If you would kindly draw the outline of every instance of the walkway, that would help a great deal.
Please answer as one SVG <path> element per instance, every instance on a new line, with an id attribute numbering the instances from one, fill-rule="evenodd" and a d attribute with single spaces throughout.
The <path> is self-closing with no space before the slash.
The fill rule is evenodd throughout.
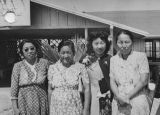
<path id="1" fill-rule="evenodd" d="M 0 88 L 0 115 L 12 115 L 12 110 L 10 98 L 10 88 Z M 151 113 L 150 115 L 155 115 L 155 114 L 160 103 L 160 99 L 154 99 L 154 100 Z M 160 115 L 160 113 L 158 114 Z"/>

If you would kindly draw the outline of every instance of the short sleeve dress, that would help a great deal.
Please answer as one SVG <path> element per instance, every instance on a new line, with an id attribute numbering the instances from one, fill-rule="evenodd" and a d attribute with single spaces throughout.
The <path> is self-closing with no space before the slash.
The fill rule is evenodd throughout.
<path id="1" fill-rule="evenodd" d="M 31 68 L 29 64 L 24 60 L 19 62 L 14 65 L 12 73 L 11 82 L 11 99 L 17 99 L 18 101 L 18 107 L 20 111 L 20 115 L 48 115 L 48 103 L 47 88 L 46 84 L 48 67 L 48 61 L 44 59 L 38 59 L 36 65 L 35 63 L 34 68 Z"/>
<path id="2" fill-rule="evenodd" d="M 132 51 L 130 55 L 128 56 L 127 60 L 123 60 L 119 54 L 116 55 L 111 58 L 110 65 L 110 77 L 114 77 L 114 78 L 116 81 L 118 89 L 120 95 L 126 95 L 131 91 L 133 90 L 135 86 L 138 82 L 141 76 L 139 75 L 142 73 L 149 73 L 149 67 L 147 58 L 145 54 L 145 53 L 140 52 Z M 112 115 L 149 115 L 149 111 L 150 111 L 146 93 L 144 87 L 136 96 L 131 99 L 130 104 L 131 104 L 131 108 L 126 107 L 125 109 L 131 111 L 127 114 L 123 113 L 120 109 L 116 100 L 114 99 L 112 103 Z"/>
<path id="3" fill-rule="evenodd" d="M 89 80 L 87 72 L 85 66 L 79 63 L 76 63 L 72 65 L 68 68 L 64 67 L 60 61 L 59 60 L 56 64 L 50 65 L 48 73 L 49 84 L 54 88 L 52 93 L 51 96 L 50 115 L 82 115 L 82 103 L 78 89 L 79 84 L 79 80 L 82 79 L 83 82 L 89 83 Z"/>

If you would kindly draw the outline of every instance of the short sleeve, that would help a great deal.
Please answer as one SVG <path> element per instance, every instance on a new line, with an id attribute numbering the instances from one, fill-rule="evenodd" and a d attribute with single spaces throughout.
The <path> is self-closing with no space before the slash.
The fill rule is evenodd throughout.
<path id="1" fill-rule="evenodd" d="M 112 57 L 110 60 L 110 75 L 109 73 L 110 78 L 114 78 L 115 74 L 114 76 L 114 61 Z"/>
<path id="2" fill-rule="evenodd" d="M 143 74 L 144 73 L 149 73 L 149 66 L 147 57 L 145 53 L 143 53 L 140 55 L 139 62 L 139 72 Z"/>
<path id="3" fill-rule="evenodd" d="M 80 74 L 83 82 L 88 84 L 89 82 L 89 78 L 87 70 L 85 67 L 86 66 L 82 66 L 81 70 L 81 74 Z"/>
<path id="4" fill-rule="evenodd" d="M 47 69 L 48 71 L 49 65 L 49 61 L 45 59 L 41 59 L 45 65 L 45 66 Z"/>
<path id="5" fill-rule="evenodd" d="M 52 84 L 53 77 L 54 71 L 54 65 L 50 65 L 48 71 L 48 83 L 51 84 Z"/>
<path id="6" fill-rule="evenodd" d="M 11 99 L 18 99 L 19 83 L 20 69 L 19 63 L 16 63 L 13 68 L 11 78 Z"/>

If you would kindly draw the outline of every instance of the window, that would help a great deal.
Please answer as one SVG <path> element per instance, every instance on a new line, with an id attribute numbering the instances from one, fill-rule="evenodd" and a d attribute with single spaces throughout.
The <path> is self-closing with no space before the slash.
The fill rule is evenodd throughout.
<path id="1" fill-rule="evenodd" d="M 160 41 L 158 40 L 146 40 L 145 43 L 145 48 L 146 54 L 149 60 L 152 61 L 160 61 Z"/>
<path id="2" fill-rule="evenodd" d="M 152 58 L 152 42 L 151 41 L 147 41 L 145 44 L 145 48 L 146 54 L 148 58 Z"/>
<path id="3" fill-rule="evenodd" d="M 160 60 L 160 41 L 156 41 L 156 59 Z"/>

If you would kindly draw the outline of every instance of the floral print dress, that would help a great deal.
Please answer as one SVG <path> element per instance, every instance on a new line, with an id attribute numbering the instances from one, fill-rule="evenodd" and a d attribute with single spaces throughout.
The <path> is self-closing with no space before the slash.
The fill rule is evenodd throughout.
<path id="1" fill-rule="evenodd" d="M 54 88 L 52 93 L 51 95 L 50 114 L 51 115 L 82 115 L 82 102 L 81 100 L 79 91 L 78 90 L 79 82 L 82 78 L 82 82 L 90 83 L 89 82 L 89 80 L 87 72 L 84 66 L 85 65 L 79 64 L 81 63 L 76 63 L 72 65 L 68 68 L 64 67 L 60 61 L 57 62 L 57 63 L 50 66 L 49 69 L 48 74 L 49 84 Z"/>
<path id="2" fill-rule="evenodd" d="M 47 87 L 45 84 L 46 84 L 47 76 L 48 65 L 48 61 L 44 59 L 38 59 L 36 64 L 32 66 L 24 60 L 19 62 L 14 65 L 12 73 L 11 88 L 11 99 L 17 99 L 18 101 L 18 108 L 20 111 L 20 115 L 48 115 L 48 105 Z"/>
<path id="3" fill-rule="evenodd" d="M 119 95 L 126 95 L 131 91 L 133 90 L 135 86 L 138 82 L 142 76 L 140 76 L 140 74 L 147 73 L 149 73 L 149 67 L 147 58 L 145 54 L 145 53 L 140 52 L 132 51 L 130 55 L 128 56 L 127 60 L 123 60 L 119 53 L 111 58 L 110 65 L 110 77 L 114 77 L 115 81 L 116 79 L 117 88 L 118 86 Z M 113 100 L 112 105 L 112 115 L 149 115 L 149 104 L 147 98 L 146 92 L 144 87 L 137 95 L 130 100 L 130 105 L 124 106 L 126 107 L 121 107 L 118 103 L 116 99 Z"/>

